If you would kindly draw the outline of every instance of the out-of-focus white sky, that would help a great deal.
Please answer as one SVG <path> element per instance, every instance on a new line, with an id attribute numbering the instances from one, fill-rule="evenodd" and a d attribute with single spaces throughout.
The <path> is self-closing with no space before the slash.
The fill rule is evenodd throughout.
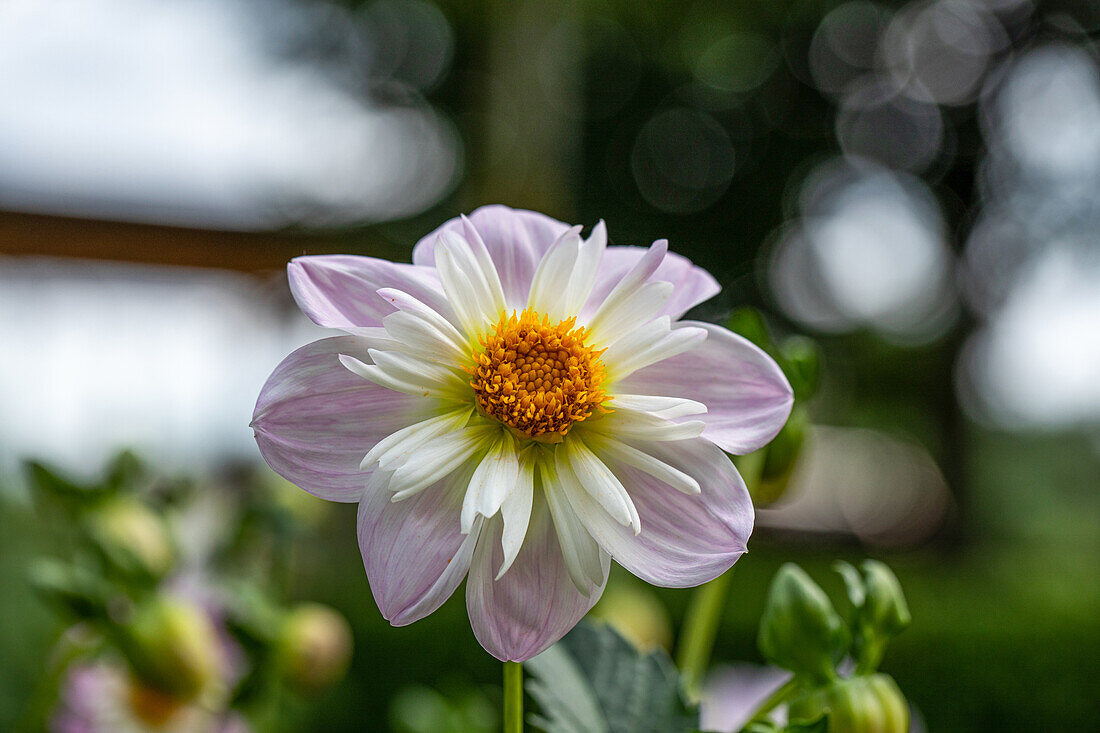
<path id="1" fill-rule="evenodd" d="M 285 26 L 332 25 L 332 32 L 362 26 L 358 45 L 371 44 L 367 18 L 322 16 L 323 10 L 281 0 L 7 0 L 0 9 L 0 208 L 231 229 L 273 228 L 298 223 L 326 225 L 387 219 L 414 214 L 436 202 L 458 179 L 461 150 L 453 126 L 409 87 L 401 104 L 377 103 L 361 92 L 381 56 L 362 49 L 342 67 L 338 59 L 280 58 L 274 51 Z M 438 51 L 449 59 L 449 46 Z"/>

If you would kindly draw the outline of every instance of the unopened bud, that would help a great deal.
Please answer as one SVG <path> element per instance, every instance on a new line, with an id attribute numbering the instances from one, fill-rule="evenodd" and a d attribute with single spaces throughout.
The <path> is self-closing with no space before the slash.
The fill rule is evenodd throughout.
<path id="1" fill-rule="evenodd" d="M 288 613 L 282 625 L 277 643 L 279 666 L 285 678 L 303 692 L 310 693 L 319 691 L 341 679 L 347 671 L 352 651 L 352 636 L 350 627 L 342 615 L 327 606 L 314 603 L 304 603 Z"/>
<path id="2" fill-rule="evenodd" d="M 767 506 L 779 500 L 785 493 L 790 482 L 790 478 L 802 450 L 810 423 L 806 412 L 801 406 L 796 405 L 786 423 L 774 439 L 763 449 L 764 455 L 759 478 L 750 488 L 754 504 L 759 507 Z"/>
<path id="3" fill-rule="evenodd" d="M 194 698 L 215 680 L 222 666 L 222 650 L 213 625 L 208 616 L 197 606 L 185 600 L 168 596 L 161 596 L 136 608 L 131 622 L 120 628 L 120 643 L 139 679 L 158 690 L 186 699 Z"/>
<path id="4" fill-rule="evenodd" d="M 824 591 L 797 565 L 788 562 L 779 569 L 770 588 L 760 626 L 758 645 L 765 658 L 773 664 L 818 681 L 833 680 L 836 676 L 835 667 L 847 649 L 848 635 L 846 628 Z"/>
<path id="5" fill-rule="evenodd" d="M 908 705 L 893 679 L 882 673 L 868 676 L 857 676 L 838 680 L 823 686 L 811 689 L 790 700 L 787 717 L 793 721 L 816 720 L 827 714 L 827 733 L 908 733 L 910 724 Z"/>
<path id="6" fill-rule="evenodd" d="M 797 403 L 810 398 L 817 390 L 821 360 L 820 349 L 816 342 L 805 336 L 797 335 L 786 338 L 781 344 L 778 350 L 779 361 L 794 391 Z"/>
<path id="7" fill-rule="evenodd" d="M 907 627 L 912 620 L 898 579 L 888 566 L 881 562 L 868 559 L 862 565 L 866 596 L 866 617 L 885 636 L 895 636 Z"/>
<path id="8" fill-rule="evenodd" d="M 844 579 L 850 604 L 852 608 L 849 621 L 852 638 L 852 655 L 856 659 L 858 672 L 868 673 L 877 669 L 889 640 L 907 627 L 912 620 L 898 580 L 888 566 L 876 560 L 865 560 L 861 565 L 862 573 L 847 563 L 837 563 L 836 568 Z"/>
<path id="9" fill-rule="evenodd" d="M 160 578 L 170 570 L 175 560 L 175 552 L 164 520 L 142 502 L 129 498 L 119 498 L 111 500 L 89 516 L 89 529 L 95 541 L 112 564 L 127 574 L 138 575 L 155 579 Z"/>

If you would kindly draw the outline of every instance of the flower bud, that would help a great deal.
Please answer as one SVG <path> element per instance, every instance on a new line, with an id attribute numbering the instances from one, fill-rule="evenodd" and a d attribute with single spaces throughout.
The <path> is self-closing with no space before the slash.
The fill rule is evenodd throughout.
<path id="1" fill-rule="evenodd" d="M 613 584 L 604 594 L 592 613 L 594 617 L 605 621 L 641 651 L 648 651 L 659 647 L 668 650 L 672 640 L 672 628 L 668 613 L 656 595 L 643 586 L 634 584 Z"/>
<path id="2" fill-rule="evenodd" d="M 888 641 L 907 627 L 912 620 L 897 578 L 885 564 L 874 560 L 864 560 L 861 573 L 848 563 L 837 563 L 835 567 L 844 579 L 851 608 L 849 623 L 852 636 L 852 655 L 857 660 L 857 672 L 868 673 L 877 669 Z"/>
<path id="3" fill-rule="evenodd" d="M 857 676 L 837 680 L 829 684 L 809 690 L 789 701 L 788 716 L 791 721 L 816 720 L 826 713 L 828 717 L 827 733 L 908 733 L 910 724 L 908 705 L 893 679 L 887 675 L 880 673 L 868 676 Z"/>
<path id="4" fill-rule="evenodd" d="M 780 499 L 786 491 L 794 468 L 803 446 L 809 425 L 809 418 L 802 406 L 796 405 L 786 423 L 774 439 L 763 450 L 764 456 L 759 479 L 750 489 L 754 503 L 758 507 L 769 505 Z"/>
<path id="5" fill-rule="evenodd" d="M 137 677 L 151 687 L 184 699 L 194 698 L 215 681 L 223 663 L 222 652 L 216 632 L 208 616 L 196 605 L 177 597 L 161 596 L 135 609 L 132 621 L 119 629 L 121 647 L 126 654 Z"/>
<path id="6" fill-rule="evenodd" d="M 282 624 L 277 642 L 277 658 L 280 670 L 286 679 L 302 692 L 311 693 L 317 692 L 341 679 L 347 670 L 352 652 L 352 636 L 350 627 L 342 615 L 327 606 L 314 603 L 304 603 L 287 614 Z"/>
<path id="7" fill-rule="evenodd" d="M 911 616 L 898 580 L 888 566 L 881 562 L 869 559 L 862 562 L 862 568 L 866 594 L 865 615 L 867 619 L 882 635 L 892 637 L 904 630 L 911 623 Z"/>
<path id="8" fill-rule="evenodd" d="M 765 658 L 773 664 L 820 682 L 836 679 L 835 667 L 846 651 L 848 643 L 847 629 L 823 590 L 797 565 L 788 562 L 780 568 L 770 588 L 760 626 L 758 645 Z"/>
<path id="9" fill-rule="evenodd" d="M 820 349 L 815 341 L 805 336 L 791 336 L 784 340 L 778 349 L 779 361 L 794 391 L 797 403 L 810 398 L 816 392 L 819 380 L 820 362 Z"/>
<path id="10" fill-rule="evenodd" d="M 110 563 L 127 574 L 156 579 L 161 577 L 170 570 L 175 560 L 175 552 L 166 526 L 162 518 L 143 503 L 130 498 L 117 498 L 110 501 L 92 513 L 88 520 L 90 533 Z"/>

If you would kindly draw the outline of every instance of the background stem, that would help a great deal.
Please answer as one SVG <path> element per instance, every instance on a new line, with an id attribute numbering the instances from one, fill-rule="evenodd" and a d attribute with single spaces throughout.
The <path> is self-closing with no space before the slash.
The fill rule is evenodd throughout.
<path id="1" fill-rule="evenodd" d="M 712 650 L 727 597 L 727 590 L 732 572 L 727 572 L 695 590 L 687 611 L 677 651 L 677 663 L 681 672 L 687 694 L 691 700 L 699 700 L 703 679 L 709 666 Z"/>
<path id="2" fill-rule="evenodd" d="M 522 733 L 523 727 L 523 707 L 522 664 L 518 662 L 504 662 L 503 671 L 503 691 L 504 695 L 503 710 L 503 733 Z"/>

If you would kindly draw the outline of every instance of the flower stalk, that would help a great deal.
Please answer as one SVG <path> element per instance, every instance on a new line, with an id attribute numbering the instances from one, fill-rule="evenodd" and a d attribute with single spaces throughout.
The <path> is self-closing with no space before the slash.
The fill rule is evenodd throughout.
<path id="1" fill-rule="evenodd" d="M 788 700 L 798 687 L 798 678 L 792 677 L 765 700 L 763 701 L 750 718 L 749 723 L 763 722 L 767 720 L 770 713 L 780 705 Z"/>
<path id="2" fill-rule="evenodd" d="M 503 665 L 503 733 L 522 733 L 523 727 L 523 681 L 522 663 L 505 661 Z"/>
<path id="3" fill-rule="evenodd" d="M 689 699 L 695 701 L 699 699 L 703 680 L 709 665 L 715 639 L 727 598 L 729 582 L 732 572 L 728 571 L 722 575 L 698 588 L 693 594 L 686 616 L 678 650 L 677 662 Z"/>

